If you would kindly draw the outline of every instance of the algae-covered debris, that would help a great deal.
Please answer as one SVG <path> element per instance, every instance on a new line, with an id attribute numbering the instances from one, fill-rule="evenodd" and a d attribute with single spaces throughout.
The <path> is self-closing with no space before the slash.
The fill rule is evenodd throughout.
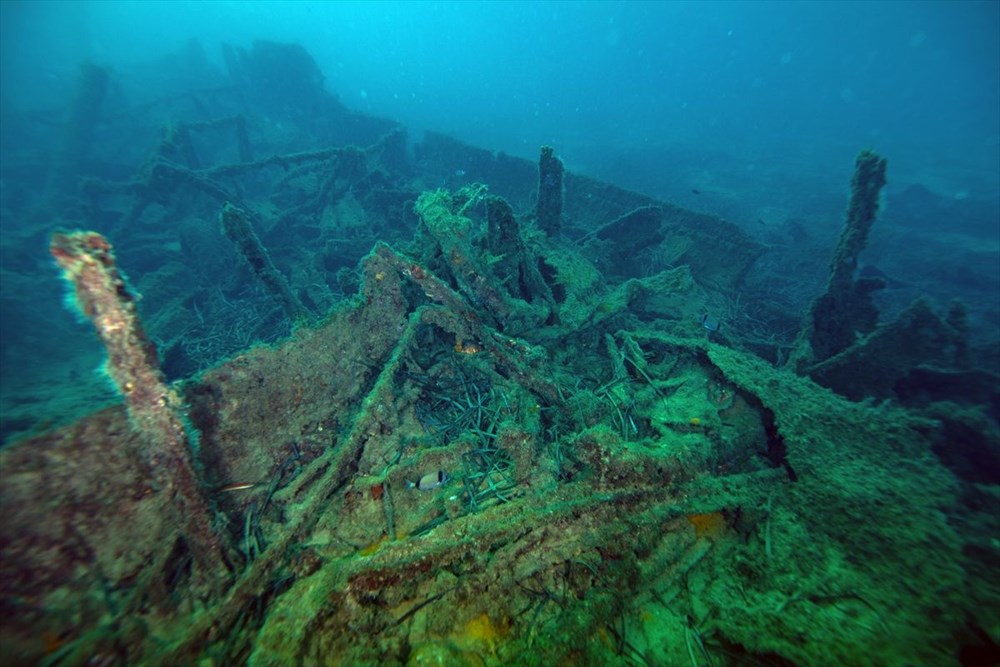
<path id="1" fill-rule="evenodd" d="M 157 638 L 106 628 L 104 639 L 64 626 L 57 611 L 94 584 L 71 577 L 63 559 L 51 559 L 31 577 L 15 574 L 37 555 L 27 544 L 7 551 L 5 579 L 13 600 L 36 596 L 35 622 L 63 637 L 70 664 L 85 655 L 126 655 L 130 664 L 424 664 L 549 664 L 563 659 L 583 664 L 682 664 L 690 653 L 722 663 L 740 656 L 779 655 L 796 664 L 822 664 L 830 657 L 850 665 L 860 643 L 875 662 L 946 663 L 950 634 L 961 621 L 960 540 L 934 508 L 952 501 L 956 488 L 931 454 L 923 427 L 901 411 L 852 404 L 807 380 L 701 338 L 671 335 L 647 327 L 604 334 L 603 367 L 586 370 L 588 362 L 552 355 L 493 326 L 511 303 L 480 298 L 478 263 L 457 263 L 464 276 L 450 285 L 419 262 L 381 244 L 364 261 L 362 297 L 317 328 L 299 330 L 287 343 L 232 359 L 184 386 L 206 476 L 274 481 L 210 498 L 229 520 L 220 535 L 244 554 L 227 594 L 194 601 L 188 576 L 175 559 L 160 560 L 164 581 L 108 571 L 113 620 L 140 614 Z M 4 501 L 31 497 L 32 507 L 67 516 L 65 489 L 24 487 L 31 474 L 30 453 L 87 445 L 87 431 L 74 426 L 5 452 Z M 98 486 L 99 465 L 77 469 L 78 484 L 94 484 L 92 501 L 108 507 L 135 505 L 121 490 L 145 474 L 137 461 Z M 91 528 L 75 537 L 83 549 L 73 562 L 116 562 L 102 545 L 115 524 L 96 517 Z M 42 654 L 16 622 L 8 629 L 23 655 Z M 449 473 L 423 490 L 407 486 L 429 470 Z M 283 441 L 295 442 L 294 476 L 279 448 Z M 140 538 L 130 548 L 154 556 L 163 546 Z M 115 413 L 91 421 L 90 430 L 123 418 Z M 40 526 L 17 522 L 16 535 L 37 534 Z M 938 589 L 931 598 L 913 599 L 914 588 Z M 893 575 L 902 563 L 920 563 L 903 578 Z M 481 346 L 471 354 L 458 340 Z M 142 438 L 126 429 L 118 438 Z"/>
<path id="2" fill-rule="evenodd" d="M 180 408 L 181 402 L 175 391 L 165 384 L 153 347 L 138 316 L 135 301 L 118 270 L 113 250 L 105 238 L 93 231 L 54 235 L 49 250 L 73 289 L 80 311 L 90 319 L 108 352 L 107 372 L 124 398 L 129 420 L 144 441 L 143 464 L 149 469 L 152 479 L 166 491 L 166 496 L 175 507 L 175 520 L 181 524 L 179 539 L 184 541 L 195 564 L 198 585 L 215 587 L 218 594 L 225 578 L 226 555 L 224 545 L 210 527 L 211 516 L 191 462 L 192 452 Z"/>
<path id="3" fill-rule="evenodd" d="M 872 293 L 885 286 L 882 280 L 857 277 L 858 256 L 864 249 L 877 214 L 879 193 L 886 182 L 887 161 L 871 151 L 863 151 L 857 158 L 852 184 L 850 201 L 842 234 L 831 264 L 825 292 L 814 301 L 804 324 L 795 362 L 800 369 L 825 360 L 844 350 L 854 343 L 857 336 L 870 333 L 877 324 L 878 311 L 872 301 Z"/>
<path id="4" fill-rule="evenodd" d="M 105 343 L 124 401 L 0 449 L 0 573 L 6 662 L 51 665 L 830 665 L 955 665 L 969 645 L 997 640 L 1000 593 L 994 580 L 997 494 L 967 458 L 974 446 L 986 462 L 996 437 L 989 372 L 972 370 L 961 306 L 942 321 L 921 304 L 798 373 L 749 352 L 760 341 L 727 324 L 744 274 L 762 248 L 731 224 L 566 172 L 550 149 L 538 165 L 429 135 L 408 161 L 401 129 L 348 112 L 324 97 L 313 65 L 300 51 L 263 44 L 228 57 L 234 80 L 251 87 L 275 82 L 271 58 L 293 67 L 311 115 L 266 102 L 282 123 L 250 116 L 224 161 L 204 144 L 183 166 L 165 158 L 176 149 L 159 145 L 134 181 L 90 183 L 90 206 L 121 221 L 117 257 L 103 235 L 54 235 L 53 247 Z M 145 334 L 133 294 L 115 268 L 127 260 L 156 270 L 132 273 L 148 290 Z M 169 217 L 183 229 L 169 262 L 155 262 Z M 852 236 L 834 265 L 851 267 L 863 237 Z M 975 385 L 978 404 L 952 402 L 954 384 Z M 919 328 L 926 335 L 902 351 L 893 340 Z M 871 204 L 880 173 L 875 165 L 862 197 Z M 178 382 L 165 383 L 152 340 Z M 227 241 L 216 222 L 222 209 L 237 247 Z M 944 347 L 929 365 L 924 355 L 928 340 Z M 251 161 L 267 145 L 287 150 Z M 874 207 L 849 218 L 871 222 Z M 702 326 L 706 312 L 721 326 Z"/>
<path id="5" fill-rule="evenodd" d="M 896 387 L 909 381 L 910 375 L 918 368 L 931 366 L 958 370 L 967 365 L 968 333 L 963 304 L 953 304 L 945 318 L 938 315 L 926 299 L 918 298 L 889 322 L 880 322 L 880 313 L 873 300 L 873 294 L 887 286 L 882 278 L 862 276 L 858 272 L 859 256 L 865 247 L 877 214 L 879 193 L 886 182 L 887 161 L 867 149 L 857 156 L 845 224 L 831 263 L 825 291 L 813 302 L 788 361 L 799 372 L 853 400 L 871 397 L 885 400 L 897 394 Z"/>
<path id="6" fill-rule="evenodd" d="M 563 193 L 563 181 L 564 167 L 562 161 L 556 156 L 552 147 L 542 146 L 538 168 L 538 199 L 536 209 L 536 218 L 539 228 L 551 237 L 559 233 L 562 225 Z"/>
<path id="7" fill-rule="evenodd" d="M 256 276 L 260 279 L 273 299 L 279 304 L 287 317 L 295 322 L 308 318 L 308 311 L 292 293 L 283 277 L 274 266 L 267 252 L 254 231 L 248 218 L 247 213 L 227 202 L 224 206 L 220 215 L 223 228 L 227 237 L 233 242 L 244 257 Z"/>

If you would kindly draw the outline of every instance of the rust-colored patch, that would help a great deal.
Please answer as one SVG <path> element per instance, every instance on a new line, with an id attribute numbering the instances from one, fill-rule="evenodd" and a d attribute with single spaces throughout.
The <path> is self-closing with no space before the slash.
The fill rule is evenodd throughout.
<path id="1" fill-rule="evenodd" d="M 695 530 L 697 538 L 710 537 L 717 537 L 725 531 L 726 527 L 726 519 L 722 512 L 707 513 L 687 515 L 687 519 L 691 523 Z"/>
<path id="2" fill-rule="evenodd" d="M 382 569 L 363 572 L 350 578 L 348 588 L 352 594 L 378 592 L 395 585 L 403 579 L 403 574 L 394 570 Z M 362 555 L 368 550 L 372 553 L 382 546 L 383 538 L 361 551 Z"/>
<path id="3" fill-rule="evenodd" d="M 41 634 L 41 638 L 43 646 L 43 650 L 46 655 L 54 653 L 64 646 L 65 640 L 61 635 L 51 630 L 47 630 Z"/>

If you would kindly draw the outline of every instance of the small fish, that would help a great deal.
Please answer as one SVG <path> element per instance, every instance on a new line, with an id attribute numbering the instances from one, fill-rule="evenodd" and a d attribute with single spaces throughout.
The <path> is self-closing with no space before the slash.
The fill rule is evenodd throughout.
<path id="1" fill-rule="evenodd" d="M 691 191 L 692 194 L 699 195 L 701 194 L 701 191 L 698 189 L 692 188 Z"/>
<path id="2" fill-rule="evenodd" d="M 721 323 L 719 320 L 712 318 L 706 313 L 701 316 L 700 321 L 702 326 L 710 331 L 716 332 L 720 331 L 721 327 Z"/>
<path id="3" fill-rule="evenodd" d="M 456 343 L 455 350 L 457 353 L 469 355 L 473 355 L 481 353 L 483 350 L 482 346 L 476 343 Z"/>
<path id="4" fill-rule="evenodd" d="M 258 484 L 254 482 L 248 483 L 234 483 L 223 486 L 217 489 L 217 492 L 221 493 L 245 490 L 255 487 Z"/>
<path id="5" fill-rule="evenodd" d="M 407 487 L 412 489 L 414 488 L 423 491 L 427 491 L 432 490 L 444 484 L 451 479 L 448 473 L 443 470 L 438 470 L 424 475 L 416 482 L 407 481 Z"/>

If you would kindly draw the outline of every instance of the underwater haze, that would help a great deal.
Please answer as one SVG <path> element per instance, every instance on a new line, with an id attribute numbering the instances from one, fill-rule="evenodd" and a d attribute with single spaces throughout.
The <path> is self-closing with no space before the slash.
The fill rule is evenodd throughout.
<path id="1" fill-rule="evenodd" d="M 46 157 L 78 89 L 81 63 L 88 62 L 112 75 L 106 102 L 119 107 L 149 108 L 148 125 L 176 120 L 155 108 L 192 92 L 227 86 L 224 49 L 247 50 L 258 40 L 300 45 L 316 63 L 326 91 L 349 109 L 402 123 L 412 147 L 428 129 L 501 154 L 534 160 L 541 145 L 551 145 L 569 169 L 697 211 L 720 215 L 772 249 L 771 257 L 794 254 L 788 280 L 800 283 L 803 295 L 814 294 L 824 279 L 823 264 L 797 260 L 802 244 L 828 254 L 840 229 L 854 155 L 870 147 L 890 160 L 880 219 L 862 261 L 892 287 L 878 297 L 887 316 L 921 295 L 943 306 L 955 298 L 967 303 L 972 339 L 985 342 L 1000 337 L 1000 4 L 993 2 L 37 2 L 0 2 L 1 157 L 7 166 Z M 8 240 L 35 234 L 15 212 L 30 201 L 29 190 L 5 179 L 3 232 Z M 128 155 L 113 142 L 106 147 L 126 170 L 146 158 L 138 150 Z M 8 316 L 6 341 L 39 327 Z M 40 240 L 7 253 L 24 259 L 43 251 Z M 26 352 L 8 353 L 20 364 L 40 347 L 25 339 Z M 762 260 L 754 271 L 773 279 L 775 263 Z M 469 165 L 455 163 L 451 172 L 460 178 Z M 127 142 L 137 150 L 145 138 Z"/>
<path id="2" fill-rule="evenodd" d="M 87 59 L 125 74 L 177 51 L 191 38 L 199 39 L 210 59 L 219 61 L 219 44 L 247 45 L 255 39 L 297 42 L 312 54 L 326 78 L 326 87 L 349 107 L 398 120 L 411 128 L 438 130 L 487 148 L 531 158 L 542 144 L 555 146 L 571 168 L 660 196 L 687 197 L 691 190 L 726 190 L 706 206 L 722 208 L 729 189 L 752 195 L 762 189 L 777 204 L 790 199 L 768 179 L 774 171 L 798 176 L 798 187 L 841 188 L 859 147 L 873 146 L 892 159 L 891 188 L 917 181 L 946 196 L 997 199 L 1000 141 L 1000 46 L 1000 5 L 995 2 L 373 2 L 3 2 L 3 94 L 8 104 L 32 107 L 66 94 L 81 60 Z M 728 178 L 691 172 L 691 165 L 732 172 Z"/>

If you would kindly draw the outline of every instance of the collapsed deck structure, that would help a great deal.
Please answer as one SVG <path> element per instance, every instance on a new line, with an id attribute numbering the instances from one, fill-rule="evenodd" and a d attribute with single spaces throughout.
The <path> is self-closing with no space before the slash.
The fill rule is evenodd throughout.
<path id="1" fill-rule="evenodd" d="M 173 125 L 134 178 L 87 180 L 84 223 L 112 220 L 96 234 L 53 236 L 52 251 L 108 347 L 110 369 L 126 401 L 3 448 L 0 499 L 5 517 L 0 562 L 8 662 L 56 665 L 454 665 L 959 664 L 964 651 L 987 650 L 1000 618 L 1000 591 L 987 574 L 997 558 L 981 529 L 997 499 L 986 485 L 970 486 L 935 454 L 950 425 L 981 413 L 956 404 L 951 420 L 884 400 L 849 401 L 859 381 L 809 373 L 881 344 L 890 326 L 910 333 L 916 352 L 893 359 L 894 372 L 913 381 L 922 330 L 934 335 L 937 373 L 962 374 L 963 337 L 958 317 L 940 319 L 926 307 L 918 330 L 894 321 L 821 356 L 822 308 L 811 309 L 799 346 L 741 339 L 720 316 L 762 248 L 732 224 L 564 171 L 550 148 L 537 165 L 429 134 L 408 157 L 405 134 L 391 123 L 354 116 L 317 93 L 289 113 L 302 133 L 322 136 L 335 146 L 260 155 L 280 131 L 262 120 Z M 317 74 L 296 48 L 264 44 L 247 53 L 230 53 L 230 75 L 247 91 L 266 84 L 276 52 L 313 84 Z M 122 336 L 138 312 L 133 288 L 117 270 L 134 252 L 133 266 L 148 267 L 143 294 L 157 306 L 144 314 L 161 347 L 158 360 L 141 325 Z M 164 235 L 184 252 L 163 252 Z M 199 147 L 194 135 L 221 131 Z"/>

